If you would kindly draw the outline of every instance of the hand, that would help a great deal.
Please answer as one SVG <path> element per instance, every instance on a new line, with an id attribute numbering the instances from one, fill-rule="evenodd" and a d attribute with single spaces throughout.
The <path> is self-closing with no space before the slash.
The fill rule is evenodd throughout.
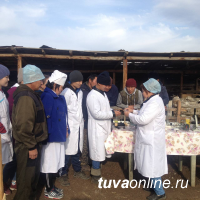
<path id="1" fill-rule="evenodd" d="M 116 117 L 121 115 L 121 112 L 117 110 L 114 110 Z"/>
<path id="2" fill-rule="evenodd" d="M 30 150 L 29 153 L 29 158 L 32 159 L 36 159 L 38 155 L 38 153 L 37 149 L 33 149 L 35 150 Z"/>
<path id="3" fill-rule="evenodd" d="M 133 110 L 135 110 L 131 107 L 129 107 L 124 110 L 127 110 L 132 113 L 133 113 Z"/>
<path id="4" fill-rule="evenodd" d="M 128 107 L 129 109 L 134 110 L 134 105 L 129 105 Z"/>
<path id="5" fill-rule="evenodd" d="M 124 110 L 124 115 L 127 117 L 129 117 L 129 114 L 130 112 L 128 108 Z"/>

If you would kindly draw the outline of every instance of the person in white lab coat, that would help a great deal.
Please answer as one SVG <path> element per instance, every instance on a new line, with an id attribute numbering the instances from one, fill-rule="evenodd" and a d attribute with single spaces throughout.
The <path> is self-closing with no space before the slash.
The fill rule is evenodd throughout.
<path id="1" fill-rule="evenodd" d="M 63 197 L 63 190 L 59 189 L 55 187 L 53 179 L 58 170 L 64 167 L 65 159 L 65 146 L 66 138 L 68 135 L 68 125 L 67 108 L 65 98 L 59 94 L 63 91 L 63 87 L 67 79 L 67 75 L 57 70 L 55 70 L 51 75 L 48 81 L 45 89 L 41 96 L 41 99 L 43 104 L 47 122 L 48 132 L 48 137 L 46 145 L 43 145 L 41 152 L 41 169 L 40 167 L 41 172 L 46 174 L 46 187 L 44 193 L 45 197 L 49 198 L 60 199 Z"/>
<path id="2" fill-rule="evenodd" d="M 8 86 L 8 84 L 10 72 L 6 66 L 0 64 L 0 130 L 1 138 L 2 158 L 2 164 L 5 164 L 11 162 L 13 157 L 12 135 L 12 127 L 9 114 L 9 104 L 7 100 L 6 96 L 2 90 L 2 87 L 4 87 Z M 8 188 L 7 185 L 4 181 L 4 192 L 5 190 L 6 194 L 10 194 L 9 186 Z M 7 170 L 7 174 L 3 174 L 8 176 L 10 172 L 8 171 Z"/>
<path id="3" fill-rule="evenodd" d="M 110 78 L 109 73 L 106 71 L 98 75 L 97 79 L 97 83 L 96 87 L 94 87 L 88 95 L 87 98 L 86 102 L 88 113 L 88 131 L 89 149 L 90 157 L 92 161 L 91 176 L 92 174 L 92 182 L 93 182 L 97 183 L 100 177 L 101 177 L 101 173 L 100 162 L 104 161 L 106 158 L 106 153 L 104 145 L 104 143 L 111 131 L 111 119 L 116 116 L 118 116 L 122 113 L 119 111 L 115 111 L 111 110 L 110 106 L 109 101 L 106 94 L 105 93 L 106 87 L 110 87 Z"/>
<path id="4" fill-rule="evenodd" d="M 65 87 L 66 87 L 61 94 L 65 97 L 66 102 L 68 110 L 68 120 L 70 132 L 70 134 L 66 141 L 65 146 L 65 167 L 61 170 L 60 175 L 62 176 L 58 179 L 63 186 L 69 186 L 70 184 L 68 178 L 68 171 L 70 163 L 70 157 L 71 159 L 72 165 L 75 172 L 74 173 L 74 177 L 85 179 L 85 180 L 91 178 L 85 174 L 81 169 L 81 166 L 80 157 L 83 147 L 83 138 L 84 122 L 82 110 L 82 102 L 83 94 L 80 88 L 82 84 L 83 78 L 83 76 L 80 71 L 75 70 L 71 72 L 69 76 L 70 84 L 66 82 Z"/>
<path id="5" fill-rule="evenodd" d="M 153 186 L 154 194 L 146 198 L 150 200 L 165 199 L 166 197 L 162 184 L 161 176 L 168 173 L 167 159 L 165 141 L 165 108 L 162 100 L 159 94 L 161 90 L 161 87 L 158 81 L 152 78 L 147 81 L 141 86 L 143 95 L 145 99 L 146 99 L 142 105 L 141 109 L 138 114 L 133 114 L 131 110 L 127 108 L 125 111 L 125 115 L 129 117 L 131 121 L 135 124 L 137 124 L 136 137 L 134 152 L 135 167 L 138 171 L 141 174 L 145 177 L 150 178 Z"/>

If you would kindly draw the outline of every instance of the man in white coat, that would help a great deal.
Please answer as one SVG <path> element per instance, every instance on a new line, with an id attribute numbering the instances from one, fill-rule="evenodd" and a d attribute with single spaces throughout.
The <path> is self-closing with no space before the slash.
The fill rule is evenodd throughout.
<path id="1" fill-rule="evenodd" d="M 130 109 L 125 111 L 125 115 L 129 117 L 131 121 L 135 124 L 137 124 L 136 137 L 134 152 L 135 167 L 138 171 L 141 174 L 145 177 L 150 178 L 151 183 L 153 187 L 152 189 L 156 192 L 148 197 L 146 199 L 152 200 L 165 199 L 166 197 L 162 184 L 161 176 L 168 173 L 167 159 L 165 141 L 165 108 L 162 100 L 159 94 L 161 90 L 160 83 L 156 80 L 151 78 L 142 85 L 142 92 L 145 99 L 146 99 L 141 107 L 139 114 L 130 113 Z"/>
<path id="2" fill-rule="evenodd" d="M 90 157 L 92 161 L 91 176 L 92 174 L 92 182 L 98 183 L 98 181 L 101 177 L 101 173 L 100 162 L 104 161 L 106 158 L 106 153 L 104 145 L 104 143 L 111 131 L 111 119 L 116 116 L 118 116 L 122 113 L 119 111 L 115 111 L 111 110 L 110 106 L 109 101 L 106 94 L 105 93 L 106 87 L 110 87 L 110 78 L 109 73 L 106 71 L 98 75 L 97 79 L 97 83 L 96 87 L 94 87 L 88 95 L 87 98 L 86 103 L 88 111 L 88 133 L 89 147 Z"/>
<path id="3" fill-rule="evenodd" d="M 61 185 L 65 186 L 69 186 L 70 184 L 68 178 L 68 172 L 70 161 L 70 157 L 71 159 L 72 165 L 75 172 L 74 173 L 74 177 L 76 177 L 84 179 L 89 179 L 90 177 L 85 174 L 81 169 L 81 166 L 80 157 L 83 147 L 83 138 L 84 122 L 82 110 L 82 102 L 83 94 L 80 88 L 82 84 L 83 78 L 83 76 L 80 71 L 75 70 L 71 72 L 69 76 L 70 84 L 66 82 L 65 87 L 66 87 L 61 94 L 65 97 L 66 102 L 68 110 L 68 121 L 70 132 L 65 144 L 66 151 L 65 152 L 65 167 L 62 169 L 60 174 L 61 176 L 58 180 L 60 181 Z"/>

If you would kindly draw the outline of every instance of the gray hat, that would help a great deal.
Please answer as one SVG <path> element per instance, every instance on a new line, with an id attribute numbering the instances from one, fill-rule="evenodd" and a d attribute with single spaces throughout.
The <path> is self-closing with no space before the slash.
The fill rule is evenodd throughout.
<path id="1" fill-rule="evenodd" d="M 84 81 L 83 80 L 83 76 L 81 72 L 77 70 L 75 70 L 71 72 L 69 76 L 69 79 L 71 83 L 76 82 Z"/>
<path id="2" fill-rule="evenodd" d="M 10 75 L 10 72 L 8 68 L 1 64 L 0 65 L 0 79 L 1 79 L 5 77 Z"/>

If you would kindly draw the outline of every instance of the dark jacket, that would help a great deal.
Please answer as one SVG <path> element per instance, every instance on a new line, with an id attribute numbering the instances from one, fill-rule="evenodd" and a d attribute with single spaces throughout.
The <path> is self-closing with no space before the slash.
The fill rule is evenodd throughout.
<path id="1" fill-rule="evenodd" d="M 44 107 L 45 114 L 47 119 L 48 135 L 48 142 L 65 142 L 66 140 L 67 125 L 68 125 L 66 121 L 67 117 L 67 109 L 66 102 L 64 96 L 60 95 L 59 96 L 55 94 L 52 90 L 47 87 L 46 87 L 44 91 L 41 96 L 41 99 L 43 103 Z"/>
<path id="2" fill-rule="evenodd" d="M 160 81 L 161 89 L 161 90 L 160 94 L 159 94 L 163 101 L 165 107 L 169 102 L 169 98 L 166 87 L 164 86 L 163 85 Z"/>
<path id="3" fill-rule="evenodd" d="M 111 89 L 107 92 L 105 92 L 108 98 L 110 105 L 111 106 L 116 106 L 117 101 L 118 97 L 118 92 L 119 94 L 118 89 L 113 83 Z"/>
<path id="4" fill-rule="evenodd" d="M 18 143 L 22 143 L 30 150 L 34 149 L 38 146 L 36 145 L 47 139 L 48 135 L 47 127 L 46 123 L 46 119 L 42 102 L 39 96 L 32 90 L 27 86 L 25 85 L 20 85 L 13 94 L 14 100 L 12 115 L 13 131 L 13 136 L 17 144 Z"/>
<path id="5" fill-rule="evenodd" d="M 87 110 L 86 101 L 87 96 L 91 90 L 89 86 L 88 86 L 86 82 L 81 85 L 81 89 L 83 93 L 82 107 L 84 122 L 84 128 L 87 129 L 88 123 L 88 114 Z"/>

